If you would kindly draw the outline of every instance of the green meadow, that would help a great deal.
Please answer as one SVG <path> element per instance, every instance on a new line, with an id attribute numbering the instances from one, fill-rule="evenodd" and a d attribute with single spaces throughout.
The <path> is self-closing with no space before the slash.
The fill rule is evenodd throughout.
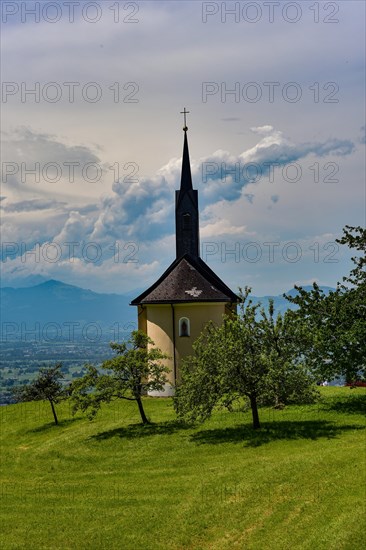
<path id="1" fill-rule="evenodd" d="M 134 402 L 120 401 L 104 407 L 96 419 L 91 422 L 81 415 L 72 418 L 67 402 L 58 406 L 60 426 L 53 425 L 49 403 L 35 402 L 1 407 L 1 549 L 8 549 L 195 549 L 342 549 L 357 550 L 365 547 L 366 535 L 365 517 L 366 427 L 365 420 L 366 388 L 321 388 L 322 400 L 315 405 L 290 406 L 282 410 L 260 408 L 262 427 L 257 433 L 252 429 L 250 412 L 218 410 L 210 420 L 200 426 L 188 427 L 177 423 L 171 399 L 144 398 L 144 406 L 152 424 L 140 426 L 137 406 Z"/>

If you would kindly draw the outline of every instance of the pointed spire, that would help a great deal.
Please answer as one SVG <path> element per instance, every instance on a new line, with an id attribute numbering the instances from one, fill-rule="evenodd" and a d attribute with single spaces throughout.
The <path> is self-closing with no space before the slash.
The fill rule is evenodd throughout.
<path id="1" fill-rule="evenodd" d="M 176 253 L 178 258 L 186 254 L 190 254 L 199 258 L 199 223 L 198 200 L 198 191 L 193 189 L 189 154 L 187 134 L 188 128 L 186 124 L 186 115 L 189 111 L 183 110 L 184 118 L 184 139 L 181 178 L 180 190 L 176 192 Z"/>
<path id="2" fill-rule="evenodd" d="M 190 162 L 188 145 L 187 132 L 186 126 L 184 129 L 184 142 L 183 151 L 182 164 L 181 179 L 180 192 L 184 192 L 190 189 L 193 189 L 192 184 L 192 180 Z"/>

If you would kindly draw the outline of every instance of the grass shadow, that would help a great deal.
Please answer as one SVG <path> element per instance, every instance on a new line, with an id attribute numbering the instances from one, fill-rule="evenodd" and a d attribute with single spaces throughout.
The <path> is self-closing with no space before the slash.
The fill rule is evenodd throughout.
<path id="1" fill-rule="evenodd" d="M 338 437 L 341 433 L 346 431 L 366 429 L 366 426 L 356 425 L 337 425 L 332 422 L 331 421 L 293 421 L 271 422 L 263 422 L 259 430 L 254 430 L 250 424 L 237 426 L 223 429 L 202 430 L 191 435 L 190 439 L 197 444 L 207 444 L 238 443 L 243 443 L 248 447 L 257 447 L 278 440 L 286 440 L 307 439 L 316 440 L 320 438 L 332 439 Z"/>
<path id="2" fill-rule="evenodd" d="M 174 420 L 172 421 L 168 421 L 157 423 L 151 423 L 143 425 L 142 423 L 131 424 L 129 425 L 102 432 L 92 436 L 89 439 L 100 441 L 115 437 L 128 439 L 139 438 L 157 435 L 169 435 L 181 430 L 191 429 L 192 427 L 181 422 Z"/>
<path id="3" fill-rule="evenodd" d="M 366 414 L 366 392 L 365 395 L 349 395 L 348 397 L 341 399 L 335 399 L 324 403 L 323 408 L 327 410 L 341 413 L 352 414 Z"/>
<path id="4" fill-rule="evenodd" d="M 37 433 L 44 432 L 53 428 L 56 429 L 62 428 L 75 423 L 76 422 L 83 420 L 82 418 L 71 418 L 69 419 L 59 420 L 59 423 L 56 425 L 54 421 L 52 421 L 35 428 L 27 430 L 27 432 L 33 433 Z"/>

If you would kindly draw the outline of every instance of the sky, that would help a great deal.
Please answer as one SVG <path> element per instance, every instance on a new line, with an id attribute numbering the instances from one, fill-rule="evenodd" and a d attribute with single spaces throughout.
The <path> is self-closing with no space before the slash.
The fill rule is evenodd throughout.
<path id="1" fill-rule="evenodd" d="M 2 27 L 1 166 L 2 286 L 19 287 L 54 279 L 100 292 L 133 293 L 149 287 L 175 259 L 174 211 L 175 189 L 179 189 L 184 121 L 181 112 L 186 107 L 193 185 L 199 191 L 201 258 L 234 290 L 249 285 L 255 295 L 279 294 L 292 288 L 294 284 L 335 286 L 351 269 L 350 252 L 336 243 L 345 225 L 365 225 L 365 7 L 364 1 L 300 2 L 100 1 L 60 1 L 2 1 Z"/>

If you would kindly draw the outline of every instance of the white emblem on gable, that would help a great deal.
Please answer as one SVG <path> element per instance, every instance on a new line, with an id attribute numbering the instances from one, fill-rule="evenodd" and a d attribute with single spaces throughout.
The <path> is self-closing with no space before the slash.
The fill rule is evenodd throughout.
<path id="1" fill-rule="evenodd" d="M 191 290 L 187 290 L 184 292 L 194 297 L 198 297 L 202 292 L 202 290 L 198 290 L 197 287 L 193 287 Z"/>

